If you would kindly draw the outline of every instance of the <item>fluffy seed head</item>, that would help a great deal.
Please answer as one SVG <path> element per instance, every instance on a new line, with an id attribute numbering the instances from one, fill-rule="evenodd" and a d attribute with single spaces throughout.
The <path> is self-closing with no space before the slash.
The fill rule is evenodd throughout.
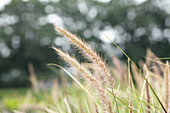
<path id="1" fill-rule="evenodd" d="M 84 56 L 90 60 L 91 61 L 97 64 L 99 68 L 103 73 L 103 75 L 107 76 L 103 78 L 106 79 L 104 80 L 113 87 L 113 85 L 114 79 L 113 79 L 109 69 L 107 67 L 105 63 L 96 52 L 91 49 L 89 45 L 84 42 L 79 38 L 75 35 L 71 33 L 67 30 L 63 29 L 60 29 L 58 26 L 54 25 L 58 30 L 59 32 L 71 40 L 71 43 L 79 49 L 80 49 Z"/>
<path id="2" fill-rule="evenodd" d="M 55 48 L 57 47 L 52 47 L 62 58 L 72 66 L 73 66 L 79 70 L 83 75 L 84 77 L 88 79 L 91 83 L 97 90 L 100 96 L 102 105 L 103 105 L 103 109 L 104 113 L 107 113 L 107 99 L 105 95 L 105 91 L 101 85 L 101 84 L 98 83 L 93 77 L 90 72 L 87 71 L 76 59 L 63 52 L 59 49 Z"/>

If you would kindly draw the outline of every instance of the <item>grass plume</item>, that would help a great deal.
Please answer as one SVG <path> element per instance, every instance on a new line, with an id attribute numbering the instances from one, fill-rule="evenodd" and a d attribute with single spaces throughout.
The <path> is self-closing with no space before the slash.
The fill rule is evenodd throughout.
<path id="1" fill-rule="evenodd" d="M 113 88 L 114 80 L 111 74 L 109 69 L 106 65 L 106 64 L 95 51 L 91 49 L 91 48 L 88 44 L 84 42 L 74 34 L 73 34 L 67 30 L 65 29 L 60 29 L 58 26 L 54 25 L 61 34 L 70 39 L 72 44 L 76 47 L 81 50 L 82 54 L 88 59 L 93 62 L 97 64 L 99 68 L 103 73 L 103 75 L 107 76 L 103 78 L 106 80 L 104 81 L 109 82 L 109 83 Z"/>
<path id="2" fill-rule="evenodd" d="M 107 103 L 108 105 L 107 100 L 107 98 L 106 98 L 104 89 L 94 78 L 89 71 L 88 71 L 80 64 L 79 63 L 76 59 L 63 52 L 59 49 L 57 49 L 57 48 L 53 46 L 52 48 L 68 63 L 72 66 L 73 66 L 79 70 L 83 75 L 83 76 L 89 80 L 97 90 L 99 95 L 100 95 L 102 106 L 103 104 L 103 112 L 106 113 L 107 113 Z"/>

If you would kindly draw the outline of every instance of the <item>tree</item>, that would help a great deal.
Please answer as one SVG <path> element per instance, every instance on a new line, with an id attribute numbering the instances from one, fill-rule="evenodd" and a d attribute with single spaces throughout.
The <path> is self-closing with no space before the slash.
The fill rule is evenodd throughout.
<path id="1" fill-rule="evenodd" d="M 170 56 L 170 49 L 169 45 L 170 39 L 169 31 L 170 23 L 170 17 L 168 16 L 168 12 L 161 7 L 156 5 L 157 1 L 151 0 L 146 1 L 136 5 L 135 2 L 131 0 L 115 0 L 104 2 L 85 0 L 87 1 L 81 0 L 31 0 L 33 1 L 25 0 L 12 0 L 10 4 L 6 6 L 4 10 L 0 11 L 0 60 L 0 74 L 1 78 L 0 85 L 5 87 L 10 81 L 14 87 L 16 83 L 19 83 L 15 86 L 21 86 L 26 83 L 28 83 L 28 79 L 27 65 L 29 62 L 33 62 L 37 74 L 43 76 L 52 75 L 52 72 L 47 68 L 46 64 L 50 62 L 56 63 L 62 65 L 61 61 L 50 47 L 53 44 L 67 50 L 72 54 L 75 54 L 80 60 L 84 61 L 75 49 L 70 48 L 69 42 L 63 37 L 58 34 L 56 34 L 53 25 L 55 23 L 60 27 L 64 26 L 81 37 L 99 51 L 101 56 L 109 58 L 113 55 L 117 55 L 123 58 L 121 53 L 108 41 L 106 37 L 103 36 L 104 32 L 115 42 L 136 62 L 140 60 L 145 56 L 146 48 L 151 48 L 159 57 Z M 27 82 L 12 82 L 20 79 Z"/>

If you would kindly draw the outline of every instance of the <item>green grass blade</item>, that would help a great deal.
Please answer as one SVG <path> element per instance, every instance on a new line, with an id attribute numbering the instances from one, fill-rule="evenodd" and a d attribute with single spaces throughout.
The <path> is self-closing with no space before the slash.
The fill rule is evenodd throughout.
<path id="1" fill-rule="evenodd" d="M 72 75 L 64 68 L 63 67 L 56 64 L 50 63 L 47 65 L 55 66 L 60 68 L 70 76 L 82 89 L 87 93 L 88 93 L 88 95 L 92 97 L 88 91 L 76 78 Z"/>
<path id="2" fill-rule="evenodd" d="M 165 67 L 166 65 L 167 64 L 157 61 L 156 60 L 145 57 L 144 58 L 157 63 L 160 64 L 164 65 Z M 169 64 L 169 66 L 170 66 L 170 65 Z"/>
<path id="3" fill-rule="evenodd" d="M 148 103 L 145 101 L 140 99 L 140 97 L 136 97 L 135 95 L 135 98 L 139 99 L 137 100 L 143 103 L 151 106 L 156 108 L 158 110 L 162 112 L 162 111 L 163 110 L 158 107 L 150 103 Z M 123 98 L 129 98 L 127 96 Z M 134 99 L 132 96 L 131 99 Z M 144 112 L 142 110 L 142 112 L 142 113 Z M 141 113 L 141 112 L 140 112 L 140 113 Z"/>
<path id="4" fill-rule="evenodd" d="M 65 72 L 78 84 L 89 96 L 94 102 L 97 107 L 99 107 L 99 106 L 93 97 L 89 92 L 77 79 L 64 68 L 61 66 L 56 64 L 50 63 L 46 65 L 48 65 L 55 66 L 60 68 Z"/>
<path id="5" fill-rule="evenodd" d="M 115 93 L 113 93 L 107 89 L 106 89 L 108 92 L 114 96 L 115 96 L 115 98 L 121 102 L 123 104 L 129 109 L 133 111 L 134 112 L 138 111 L 131 108 L 124 102 L 116 96 L 113 94 Z"/>
<path id="6" fill-rule="evenodd" d="M 166 60 L 170 59 L 170 57 L 165 57 L 167 58 L 155 58 L 157 59 L 161 59 Z"/>
<path id="7" fill-rule="evenodd" d="M 131 82 L 130 77 L 131 79 L 130 68 L 130 62 L 128 58 L 128 77 L 129 89 L 129 106 L 131 106 L 131 100 L 130 96 L 131 92 Z M 132 111 L 130 110 L 129 110 L 129 113 Z"/>
<path id="8" fill-rule="evenodd" d="M 114 42 L 107 36 L 105 35 L 119 50 L 128 58 L 138 71 L 147 83 L 149 86 L 151 90 L 160 104 L 165 113 L 167 113 L 167 112 L 161 101 L 152 87 L 148 81 L 140 70 L 137 66 L 125 52 Z"/>
<path id="9" fill-rule="evenodd" d="M 112 94 L 113 94 L 116 105 L 117 111 L 119 113 L 118 103 L 117 102 L 116 97 L 113 91 L 113 88 L 112 90 Z"/>
<path id="10" fill-rule="evenodd" d="M 60 109 L 58 105 L 56 105 L 56 106 L 58 113 L 63 113 Z"/>

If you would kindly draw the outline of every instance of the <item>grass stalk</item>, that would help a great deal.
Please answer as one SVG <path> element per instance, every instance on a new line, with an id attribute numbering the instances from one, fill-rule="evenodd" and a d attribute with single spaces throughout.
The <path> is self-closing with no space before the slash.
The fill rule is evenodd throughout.
<path id="1" fill-rule="evenodd" d="M 150 113 L 150 110 L 151 108 L 149 104 L 150 102 L 150 96 L 148 84 L 146 82 L 145 87 L 146 85 L 146 91 L 147 101 L 148 105 L 147 103 L 148 112 L 146 113 Z M 148 74 L 148 70 L 146 65 L 144 65 L 144 69 L 143 69 L 145 77 L 149 75 L 146 74 Z"/>
<path id="2" fill-rule="evenodd" d="M 169 101 L 169 94 L 170 96 L 169 89 L 169 63 L 167 60 L 166 64 L 164 78 L 165 76 L 165 107 L 168 111 L 169 105 L 168 107 Z"/>
<path id="3" fill-rule="evenodd" d="M 105 76 L 107 76 L 103 78 L 105 79 L 103 80 L 107 81 L 105 82 L 108 83 L 112 88 L 114 84 L 114 80 L 111 74 L 109 69 L 106 65 L 106 64 L 94 50 L 92 50 L 90 46 L 75 35 L 68 31 L 69 30 L 64 29 L 60 29 L 58 26 L 54 25 L 62 35 L 66 36 L 69 40 L 70 39 L 72 44 L 80 50 L 81 50 L 82 54 L 88 59 L 94 63 L 96 63 L 103 74 Z"/>
<path id="4" fill-rule="evenodd" d="M 167 113 L 167 112 L 164 106 L 161 101 L 152 87 L 148 81 L 140 70 L 137 66 L 125 52 L 114 42 L 107 36 L 105 35 L 119 50 L 128 58 L 138 71 L 140 74 L 144 79 L 149 86 L 151 90 L 155 96 L 162 108 L 165 113 Z"/>
<path id="5" fill-rule="evenodd" d="M 87 78 L 98 92 L 98 93 L 100 97 L 101 102 L 103 107 L 103 112 L 106 113 L 107 113 L 108 104 L 107 97 L 105 95 L 105 91 L 101 84 L 99 84 L 89 71 L 88 71 L 83 67 L 85 66 L 83 66 L 74 58 L 63 52 L 59 49 L 55 48 L 57 47 L 52 47 L 64 60 L 72 66 L 76 68 L 82 73 L 84 78 Z"/>
<path id="6" fill-rule="evenodd" d="M 130 67 L 130 62 L 128 58 L 128 77 L 129 89 L 129 106 L 131 106 L 131 100 L 130 96 L 131 92 L 131 80 Z M 131 113 L 132 112 L 129 108 L 129 113 Z"/>

